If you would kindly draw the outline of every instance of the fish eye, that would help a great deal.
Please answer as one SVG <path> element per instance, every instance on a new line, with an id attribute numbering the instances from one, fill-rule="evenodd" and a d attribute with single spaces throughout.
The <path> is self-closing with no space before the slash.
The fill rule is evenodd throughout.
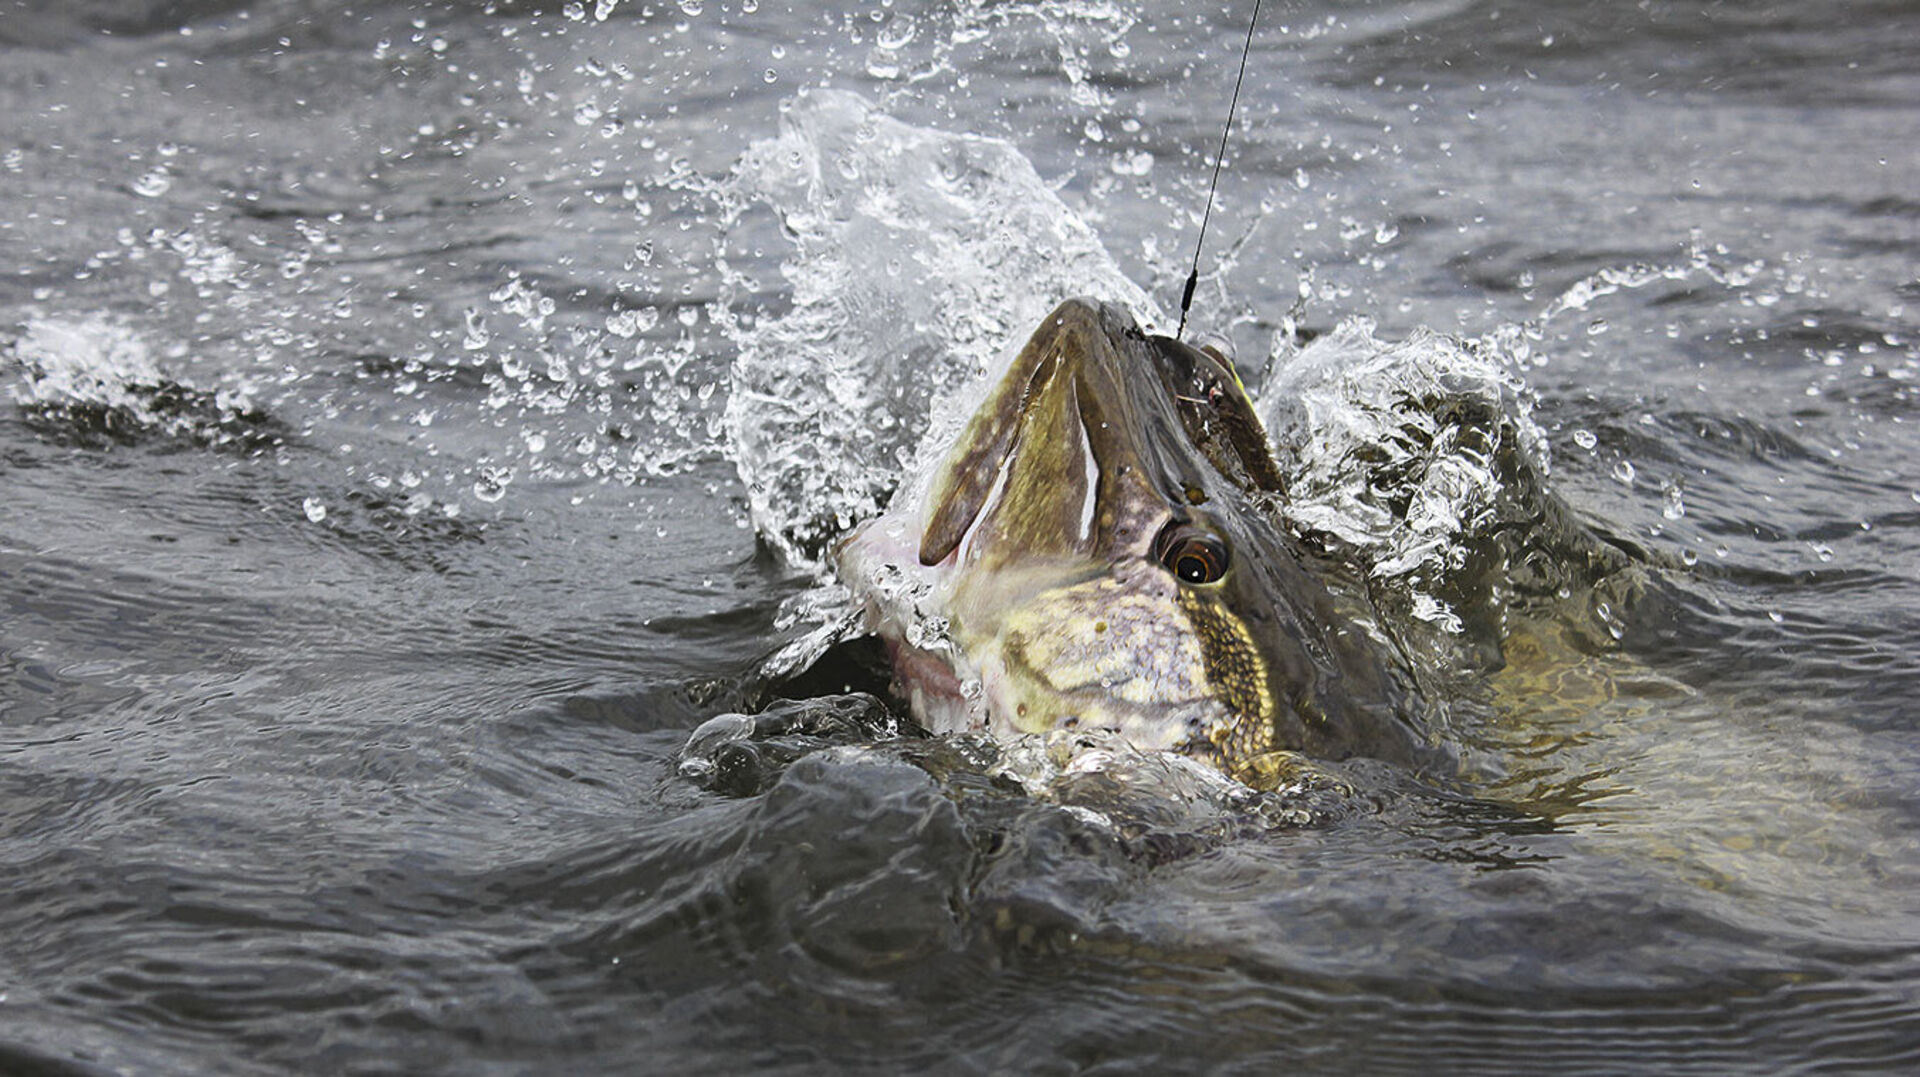
<path id="1" fill-rule="evenodd" d="M 1174 524 L 1163 532 L 1157 544 L 1159 561 L 1181 581 L 1188 584 L 1209 584 L 1219 581 L 1226 573 L 1229 560 L 1228 548 L 1224 541 L 1215 535 L 1184 524 Z"/>

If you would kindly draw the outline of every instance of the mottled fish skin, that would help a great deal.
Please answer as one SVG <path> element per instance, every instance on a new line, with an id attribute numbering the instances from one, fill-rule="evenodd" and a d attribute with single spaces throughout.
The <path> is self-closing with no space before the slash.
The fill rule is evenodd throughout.
<path id="1" fill-rule="evenodd" d="M 897 682 L 922 722 L 937 731 L 980 728 L 1001 735 L 1068 729 L 1115 730 L 1139 747 L 1189 752 L 1234 775 L 1259 771 L 1273 752 L 1296 752 L 1330 760 L 1361 754 L 1414 764 L 1434 755 L 1411 716 L 1404 665 L 1388 646 L 1342 612 L 1276 518 L 1285 487 L 1240 378 L 1223 355 L 1142 331 L 1119 307 L 1076 298 L 1049 314 L 972 416 L 922 498 L 909 498 L 859 529 L 840 550 L 842 576 L 867 603 L 869 624 L 894 651 Z"/>

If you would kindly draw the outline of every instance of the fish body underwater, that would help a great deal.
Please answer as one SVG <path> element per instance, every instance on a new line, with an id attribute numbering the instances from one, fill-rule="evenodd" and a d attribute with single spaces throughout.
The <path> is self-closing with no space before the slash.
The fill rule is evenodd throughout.
<path id="1" fill-rule="evenodd" d="M 864 605 L 868 627 L 888 643 L 897 688 L 933 732 L 984 731 L 1000 737 L 1065 730 L 1110 731 L 1139 748 L 1184 752 L 1239 777 L 1272 769 L 1277 759 L 1365 756 L 1428 766 L 1442 756 L 1420 726 L 1406 665 L 1350 601 L 1342 602 L 1279 520 L 1285 485 L 1242 382 L 1224 354 L 1145 332 L 1118 306 L 1074 298 L 1050 313 L 987 394 L 942 462 L 919 486 L 903 487 L 886 513 L 863 524 L 838 550 L 840 574 Z"/>

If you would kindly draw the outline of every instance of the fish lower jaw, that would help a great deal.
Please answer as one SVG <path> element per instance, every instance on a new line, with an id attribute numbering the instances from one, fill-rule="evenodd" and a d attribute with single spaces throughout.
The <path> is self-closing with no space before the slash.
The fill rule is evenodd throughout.
<path id="1" fill-rule="evenodd" d="M 916 718 L 930 733 L 982 731 L 988 728 L 986 707 L 976 686 L 970 699 L 965 684 L 979 685 L 978 678 L 964 677 L 947 656 L 914 646 L 904 641 L 888 640 L 894 672 L 895 691 L 906 700 Z"/>
<path id="2" fill-rule="evenodd" d="M 971 703 L 959 694 L 928 690 L 927 685 L 915 684 L 908 690 L 908 701 L 916 717 L 926 729 L 935 734 L 982 731 L 987 728 L 987 724 L 977 705 Z"/>

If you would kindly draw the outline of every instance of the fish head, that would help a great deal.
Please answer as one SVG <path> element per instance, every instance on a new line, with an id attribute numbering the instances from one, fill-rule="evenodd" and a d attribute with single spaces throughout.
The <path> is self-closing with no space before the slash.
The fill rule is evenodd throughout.
<path id="1" fill-rule="evenodd" d="M 1328 759 L 1363 754 L 1405 759 L 1418 740 L 1401 707 L 1403 691 L 1384 643 L 1339 607 L 1279 520 L 1284 484 L 1246 390 L 1225 354 L 1143 331 L 1121 307 L 1072 299 L 1050 313 L 979 406 L 919 499 L 856 533 L 842 557 L 869 568 L 891 534 L 893 571 L 918 575 L 923 608 L 936 608 L 946 632 L 931 646 L 879 610 L 873 621 L 894 646 L 896 677 L 923 721 L 935 729 L 976 728 L 1004 735 L 1070 729 L 1113 730 L 1138 747 L 1193 753 L 1232 773 L 1268 751 L 1296 751 Z"/>

